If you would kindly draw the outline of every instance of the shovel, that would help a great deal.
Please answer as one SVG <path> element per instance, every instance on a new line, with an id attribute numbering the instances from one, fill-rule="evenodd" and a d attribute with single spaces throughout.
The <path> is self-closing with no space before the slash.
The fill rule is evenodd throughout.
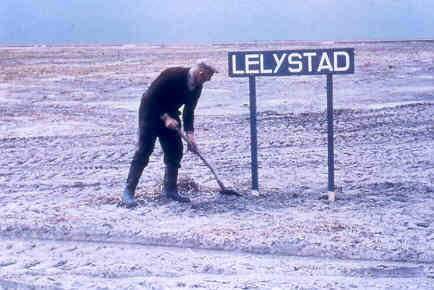
<path id="1" fill-rule="evenodd" d="M 233 190 L 226 188 L 223 183 L 219 178 L 213 168 L 201 154 L 198 150 L 197 152 L 194 152 L 203 162 L 210 170 L 215 178 L 220 188 L 220 193 L 226 195 L 232 195 L 241 196 L 241 194 Z M 184 139 L 188 144 L 189 142 L 189 141 L 184 132 L 179 128 L 175 129 L 183 140 Z"/>

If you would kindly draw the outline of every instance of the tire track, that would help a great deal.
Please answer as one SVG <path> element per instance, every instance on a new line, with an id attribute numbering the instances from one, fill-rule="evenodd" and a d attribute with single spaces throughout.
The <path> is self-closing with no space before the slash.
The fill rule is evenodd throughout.
<path id="1" fill-rule="evenodd" d="M 256 254 L 206 250 L 202 249 L 152 246 L 126 242 L 82 241 L 46 240 L 34 239 L 30 240 L 10 239 L 3 239 L 0 248 L 0 272 L 3 278 L 0 282 L 1 287 L 26 287 L 31 284 L 35 287 L 86 288 L 108 287 L 112 289 L 129 289 L 133 287 L 158 288 L 190 287 L 201 288 L 236 288 L 257 287 L 286 289 L 298 287 L 309 288 L 359 288 L 361 284 L 363 289 L 376 287 L 382 284 L 385 288 L 406 289 L 410 286 L 416 289 L 430 289 L 434 271 L 434 265 L 430 264 L 378 261 L 343 260 Z M 57 279 L 50 279 L 54 274 Z"/>

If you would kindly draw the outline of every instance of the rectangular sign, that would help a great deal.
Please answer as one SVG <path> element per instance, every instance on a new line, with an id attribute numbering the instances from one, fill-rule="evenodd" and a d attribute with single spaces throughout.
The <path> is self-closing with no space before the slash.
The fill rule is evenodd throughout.
<path id="1" fill-rule="evenodd" d="M 311 49 L 289 50 L 267 51 L 240 51 L 228 53 L 229 71 L 229 77 L 235 77 L 262 76 L 281 76 L 304 75 L 339 74 L 350 74 L 354 73 L 354 48 L 335 48 L 331 49 Z"/>

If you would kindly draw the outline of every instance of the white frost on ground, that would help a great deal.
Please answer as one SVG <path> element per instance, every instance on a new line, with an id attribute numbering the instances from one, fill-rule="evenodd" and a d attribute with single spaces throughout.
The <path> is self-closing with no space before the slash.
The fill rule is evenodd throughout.
<path id="1" fill-rule="evenodd" d="M 241 198 L 221 196 L 209 171 L 197 158 L 186 152 L 181 170 L 180 189 L 194 201 L 190 205 L 171 202 L 160 194 L 163 167 L 161 149 L 157 146 L 137 190 L 139 208 L 127 209 L 118 204 L 136 143 L 137 107 L 142 93 L 159 71 L 172 63 L 193 63 L 196 58 L 213 59 L 222 73 L 227 65 L 227 51 L 242 49 L 317 47 L 316 43 L 263 43 L 179 45 L 91 46 L 2 48 L 0 80 L 1 142 L 0 177 L 0 288 L 37 289 L 82 289 L 86 288 L 131 289 L 205 288 L 212 289 L 250 288 L 269 289 L 433 289 L 434 236 L 433 219 L 434 150 L 432 60 L 434 56 L 434 41 L 353 43 L 357 53 L 356 74 L 335 78 L 335 137 L 337 200 L 333 204 L 322 198 L 327 188 L 327 145 L 324 77 L 257 79 L 260 197 L 250 195 L 250 169 L 248 81 L 228 78 L 220 72 L 205 87 L 196 118 L 196 133 L 201 151 L 214 166 L 224 183 L 245 195 Z M 403 60 L 399 69 L 389 65 L 397 59 Z"/>

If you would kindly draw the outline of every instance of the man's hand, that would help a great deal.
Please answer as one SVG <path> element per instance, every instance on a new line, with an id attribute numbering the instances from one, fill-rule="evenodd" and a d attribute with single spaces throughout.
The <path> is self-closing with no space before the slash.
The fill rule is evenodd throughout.
<path id="1" fill-rule="evenodd" d="M 179 124 L 178 121 L 171 117 L 167 114 L 165 114 L 160 118 L 164 121 L 165 127 L 170 129 L 175 130 L 179 128 Z"/>
<path id="2" fill-rule="evenodd" d="M 188 140 L 187 145 L 188 143 L 188 150 L 196 154 L 199 152 L 197 144 L 195 140 L 194 133 L 192 132 L 186 132 L 186 136 Z"/>

